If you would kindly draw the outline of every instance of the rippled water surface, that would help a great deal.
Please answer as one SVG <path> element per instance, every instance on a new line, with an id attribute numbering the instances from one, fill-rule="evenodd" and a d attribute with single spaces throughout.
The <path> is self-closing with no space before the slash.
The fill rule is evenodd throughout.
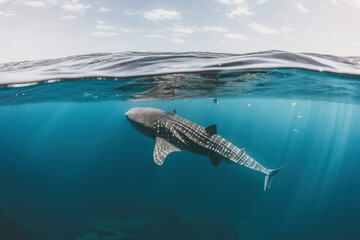
<path id="1" fill-rule="evenodd" d="M 297 54 L 279 51 L 247 54 L 187 53 L 140 53 L 92 54 L 49 60 L 0 64 L 0 240 L 51 240 L 193 239 L 359 239 L 360 191 L 360 57 L 342 57 L 314 54 Z M 177 114 L 205 127 L 216 123 L 218 133 L 240 148 L 246 148 L 249 155 L 268 168 L 285 167 L 275 176 L 271 190 L 263 191 L 264 175 L 239 165 L 222 163 L 216 169 L 208 158 L 184 151 L 170 154 L 160 168 L 153 161 L 154 141 L 133 129 L 124 115 L 131 107 L 156 107 L 171 113 L 175 108 Z"/>

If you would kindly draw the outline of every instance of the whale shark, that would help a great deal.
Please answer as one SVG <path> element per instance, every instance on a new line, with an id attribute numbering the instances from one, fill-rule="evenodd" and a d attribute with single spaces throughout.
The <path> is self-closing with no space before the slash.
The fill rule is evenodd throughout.
<path id="1" fill-rule="evenodd" d="M 217 134 L 217 125 L 211 125 L 205 128 L 174 113 L 170 113 L 159 109 L 146 107 L 136 107 L 129 110 L 125 115 L 133 126 L 141 133 L 156 140 L 156 142 L 153 153 L 153 158 L 156 164 L 160 166 L 163 165 L 166 156 L 173 152 L 178 152 L 183 150 L 209 157 L 212 165 L 216 167 L 223 161 L 230 163 L 235 163 L 263 173 L 265 174 L 264 191 L 269 188 L 272 178 L 282 167 L 275 169 L 268 169 L 246 154 L 246 148 L 241 149 L 237 147 L 229 141 Z"/>

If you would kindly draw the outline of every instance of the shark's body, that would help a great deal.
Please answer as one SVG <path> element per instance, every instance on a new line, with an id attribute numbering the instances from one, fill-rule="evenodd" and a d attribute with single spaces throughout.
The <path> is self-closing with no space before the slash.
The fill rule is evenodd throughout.
<path id="1" fill-rule="evenodd" d="M 138 130 L 142 133 L 152 138 L 156 139 L 156 143 L 153 154 L 155 164 L 162 165 L 166 156 L 172 152 L 177 151 L 186 150 L 198 154 L 208 156 L 215 167 L 222 161 L 233 162 L 266 174 L 264 189 L 265 191 L 269 186 L 270 178 L 280 169 L 271 170 L 266 168 L 246 154 L 246 149 L 240 149 L 216 133 L 216 125 L 212 125 L 206 128 L 181 117 L 175 114 L 166 112 L 159 109 L 151 108 L 131 108 L 126 114 L 129 120 L 134 126 Z"/>

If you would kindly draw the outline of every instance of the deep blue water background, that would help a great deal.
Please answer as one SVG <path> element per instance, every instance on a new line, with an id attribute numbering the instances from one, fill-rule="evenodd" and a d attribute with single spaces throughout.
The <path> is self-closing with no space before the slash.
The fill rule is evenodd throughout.
<path id="1" fill-rule="evenodd" d="M 131 239 L 268 239 L 360 239 L 360 58 L 270 51 L 247 54 L 184 53 L 141 53 L 91 54 L 58 59 L 0 64 L 0 240 L 108 240 Z M 152 157 L 155 141 L 140 134 L 127 121 L 125 114 L 131 107 L 154 107 L 171 112 L 176 108 L 177 114 L 205 127 L 216 123 L 219 134 L 241 148 L 246 148 L 249 155 L 268 168 L 285 167 L 275 176 L 271 190 L 263 191 L 264 175 L 239 165 L 221 163 L 218 168 L 213 167 L 208 158 L 187 152 L 173 153 L 166 158 L 163 167 L 156 166 Z"/>
<path id="2" fill-rule="evenodd" d="M 203 100 L 135 102 L 120 101 L 96 103 L 40 103 L 0 107 L 0 160 L 0 204 L 2 211 L 0 220 L 11 226 L 2 230 L 5 235 L 2 239 L 74 239 L 102 229 L 122 232 L 127 240 L 132 236 L 136 239 L 352 239 L 359 237 L 358 227 L 360 222 L 359 158 L 360 130 L 359 125 L 360 105 L 327 102 L 261 99 L 234 99 L 220 100 L 216 106 L 210 99 Z M 263 192 L 264 175 L 236 164 L 222 164 L 215 169 L 207 158 L 186 152 L 169 154 L 162 167 L 157 166 L 152 159 L 154 141 L 142 135 L 130 126 L 124 115 L 128 109 L 137 106 L 151 106 L 170 111 L 176 107 L 178 114 L 204 126 L 218 124 L 218 133 L 240 147 L 247 147 L 248 154 L 270 169 L 285 165 L 284 169 L 276 175 L 271 190 Z M 88 239 L 107 239 L 103 238 L 83 238 Z"/>

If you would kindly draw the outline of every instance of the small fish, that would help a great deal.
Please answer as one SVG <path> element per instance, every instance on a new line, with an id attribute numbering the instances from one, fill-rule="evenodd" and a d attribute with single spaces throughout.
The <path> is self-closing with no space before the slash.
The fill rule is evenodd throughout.
<path id="1" fill-rule="evenodd" d="M 297 105 L 299 103 L 297 102 L 293 102 L 292 105 L 293 106 Z"/>
<path id="2" fill-rule="evenodd" d="M 246 106 L 250 107 L 251 105 L 251 103 L 250 103 Z"/>
<path id="3" fill-rule="evenodd" d="M 296 116 L 299 118 L 303 118 L 303 116 L 301 115 Z"/>
<path id="4" fill-rule="evenodd" d="M 295 129 L 291 129 L 295 132 L 299 132 L 299 130 Z"/>
<path id="5" fill-rule="evenodd" d="M 218 104 L 218 100 L 219 99 L 215 98 L 213 100 L 215 104 Z"/>
<path id="6" fill-rule="evenodd" d="M 173 113 L 176 114 L 176 109 L 175 110 L 174 108 Z"/>

